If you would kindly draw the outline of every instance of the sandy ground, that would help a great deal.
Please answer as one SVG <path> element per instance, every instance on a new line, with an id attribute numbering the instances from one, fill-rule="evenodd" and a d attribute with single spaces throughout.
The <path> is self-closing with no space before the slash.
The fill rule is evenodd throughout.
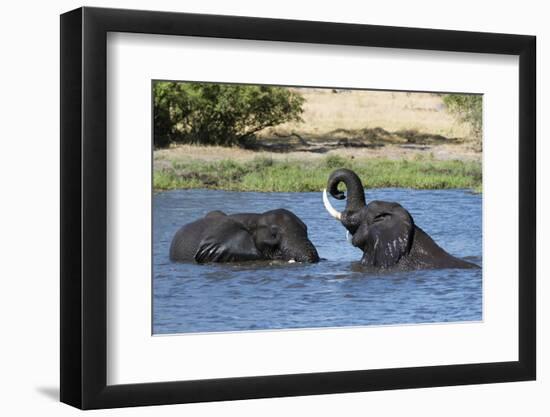
<path id="1" fill-rule="evenodd" d="M 273 131 L 294 131 L 298 134 L 323 136 L 328 132 L 338 129 L 345 129 L 382 128 L 388 131 L 415 130 L 426 133 L 441 135 L 450 138 L 466 138 L 469 134 L 468 126 L 457 121 L 455 117 L 446 111 L 442 98 L 440 94 L 356 90 L 306 89 L 296 89 L 306 100 L 304 106 L 303 123 L 287 123 L 263 132 L 263 136 L 270 136 Z"/>
<path id="2" fill-rule="evenodd" d="M 365 148 L 340 148 L 321 153 L 306 151 L 276 152 L 247 150 L 239 148 L 209 147 L 189 145 L 180 145 L 154 152 L 154 165 L 157 170 L 171 167 L 173 162 L 190 160 L 213 161 L 225 160 L 229 159 L 242 162 L 264 157 L 280 160 L 313 160 L 326 157 L 328 155 L 338 155 L 348 158 L 357 159 L 384 158 L 397 160 L 404 159 L 432 158 L 438 160 L 458 160 L 481 161 L 481 154 L 463 145 L 449 145 L 444 144 L 428 147 L 407 147 L 403 145 L 385 145 L 384 147 L 371 149 Z"/>

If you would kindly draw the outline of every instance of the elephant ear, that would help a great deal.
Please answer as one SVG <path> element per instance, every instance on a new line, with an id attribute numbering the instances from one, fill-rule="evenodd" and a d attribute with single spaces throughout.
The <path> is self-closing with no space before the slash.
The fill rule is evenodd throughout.
<path id="1" fill-rule="evenodd" d="M 220 262 L 235 262 L 261 259 L 261 255 L 258 251 L 254 243 L 252 236 L 246 228 L 241 224 L 227 217 L 221 221 L 211 225 L 204 231 L 202 238 L 194 258 L 197 263 Z"/>
<path id="2" fill-rule="evenodd" d="M 400 207 L 400 208 L 389 213 L 381 213 L 375 218 L 374 222 L 369 225 L 363 224 L 355 234 L 364 236 L 363 245 L 364 254 L 362 263 L 371 266 L 386 268 L 396 265 L 402 257 L 409 253 L 413 239 L 415 226 L 412 218 L 406 210 Z"/>

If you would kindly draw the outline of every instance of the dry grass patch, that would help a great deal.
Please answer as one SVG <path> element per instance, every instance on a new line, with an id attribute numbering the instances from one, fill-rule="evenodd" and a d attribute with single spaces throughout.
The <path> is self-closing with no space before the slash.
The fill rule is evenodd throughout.
<path id="1" fill-rule="evenodd" d="M 470 133 L 468 125 L 456 121 L 455 117 L 447 112 L 441 96 L 437 94 L 378 91 L 352 90 L 340 90 L 336 93 L 329 89 L 297 89 L 307 101 L 304 105 L 303 123 L 292 122 L 268 129 L 261 133 L 259 137 L 271 137 L 277 134 L 288 134 L 294 132 L 308 138 L 318 138 L 338 129 L 358 130 L 368 128 L 381 128 L 389 132 L 395 132 L 403 130 L 415 130 L 419 132 L 443 136 L 447 138 L 468 138 Z"/>

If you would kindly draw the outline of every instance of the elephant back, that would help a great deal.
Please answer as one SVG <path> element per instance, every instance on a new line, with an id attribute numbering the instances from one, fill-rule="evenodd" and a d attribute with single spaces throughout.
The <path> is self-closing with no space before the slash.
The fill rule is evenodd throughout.
<path id="1" fill-rule="evenodd" d="M 170 260 L 177 261 L 189 262 L 193 261 L 199 245 L 202 239 L 203 232 L 207 226 L 208 221 L 204 218 L 203 218 L 187 224 L 181 227 L 175 234 L 170 247 Z"/>

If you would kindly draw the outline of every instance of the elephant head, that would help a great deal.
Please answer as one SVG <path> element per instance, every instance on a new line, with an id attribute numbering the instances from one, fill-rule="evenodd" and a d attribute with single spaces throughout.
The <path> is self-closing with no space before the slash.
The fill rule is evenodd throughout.
<path id="1" fill-rule="evenodd" d="M 323 193 L 323 199 L 326 209 L 331 215 L 342 223 L 352 236 L 352 244 L 364 252 L 362 263 L 369 266 L 386 268 L 394 266 L 411 251 L 415 229 L 415 225 L 410 213 L 399 204 L 391 202 L 373 201 L 366 205 L 363 186 L 359 178 L 353 171 L 346 169 L 335 170 L 330 176 L 327 185 L 330 194 L 335 198 L 340 200 L 346 198 L 343 192 L 337 189 L 340 183 L 345 183 L 347 194 L 346 206 L 343 212 L 338 212 L 329 202 L 326 189 Z"/>
<path id="2" fill-rule="evenodd" d="M 293 213 L 285 209 L 276 209 L 255 215 L 243 221 L 252 235 L 256 247 L 261 256 L 266 259 L 290 261 L 315 263 L 319 261 L 319 257 L 316 249 L 308 237 L 307 226 Z M 235 218 L 248 215 L 243 215 L 234 215 Z"/>

